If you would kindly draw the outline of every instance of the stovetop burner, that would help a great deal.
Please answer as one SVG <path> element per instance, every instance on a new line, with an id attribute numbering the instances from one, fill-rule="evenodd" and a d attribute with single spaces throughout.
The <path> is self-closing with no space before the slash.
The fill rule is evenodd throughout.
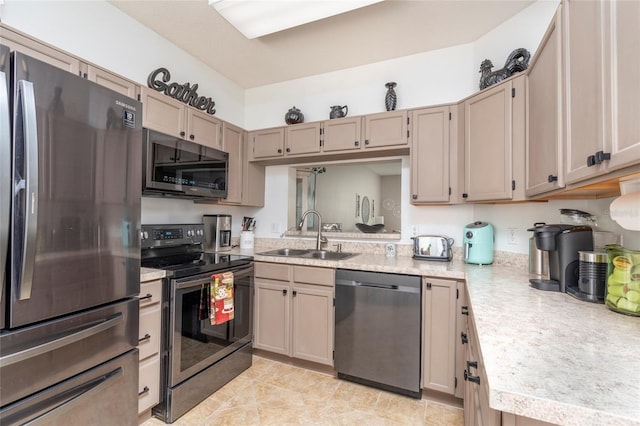
<path id="1" fill-rule="evenodd" d="M 204 232 L 204 224 L 188 224 L 186 225 L 143 225 L 141 232 L 142 241 L 141 260 L 141 266 L 156 269 L 166 270 L 168 276 L 179 278 L 228 269 L 248 264 L 254 259 L 250 256 L 232 254 L 223 252 L 211 253 L 203 252 Z"/>

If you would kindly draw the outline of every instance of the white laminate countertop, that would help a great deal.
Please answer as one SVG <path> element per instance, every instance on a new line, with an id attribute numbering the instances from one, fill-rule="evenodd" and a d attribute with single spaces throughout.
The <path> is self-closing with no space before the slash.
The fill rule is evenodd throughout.
<path id="1" fill-rule="evenodd" d="M 469 303 L 475 322 L 482 360 L 487 375 L 490 408 L 553 423 L 568 425 L 640 425 L 640 317 L 632 317 L 610 311 L 603 305 L 579 301 L 567 294 L 541 291 L 529 287 L 527 271 L 516 267 L 494 265 L 484 266 L 468 265 L 459 261 L 443 262 L 414 260 L 410 257 L 362 254 L 340 261 L 329 261 L 259 255 L 260 248 L 256 248 L 255 253 L 251 250 L 233 250 L 232 253 L 252 255 L 259 261 L 419 275 L 466 280 L 469 296 Z"/>
<path id="2" fill-rule="evenodd" d="M 443 262 L 414 260 L 410 257 L 361 254 L 354 257 L 336 262 L 254 255 L 256 261 L 270 261 L 319 266 L 421 275 L 465 280 L 470 298 L 469 302 L 476 326 L 482 359 L 487 374 L 490 406 L 494 409 L 549 422 L 567 425 L 640 425 L 640 317 L 632 317 L 610 311 L 603 305 L 580 301 L 567 294 L 541 291 L 529 287 L 529 273 L 519 268 L 495 265 L 485 266 L 468 265 L 459 261 Z"/>

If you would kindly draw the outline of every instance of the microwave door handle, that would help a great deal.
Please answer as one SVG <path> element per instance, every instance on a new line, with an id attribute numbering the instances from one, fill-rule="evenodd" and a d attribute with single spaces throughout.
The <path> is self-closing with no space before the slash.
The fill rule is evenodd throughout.
<path id="1" fill-rule="evenodd" d="M 38 209 L 38 142 L 36 109 L 34 88 L 31 82 L 24 80 L 20 80 L 18 86 L 18 112 L 22 130 L 22 134 L 16 134 L 16 138 L 22 138 L 24 153 L 24 179 L 17 183 L 16 191 L 25 190 L 24 225 L 22 239 L 22 265 L 19 279 L 19 287 L 18 296 L 19 300 L 25 300 L 31 297 L 33 270 L 33 266 L 35 259 L 36 240 Z"/>
<path id="2" fill-rule="evenodd" d="M 8 91 L 6 83 L 6 74 L 0 71 L 0 160 L 2 163 L 0 165 L 0 241 L 3 242 L 0 248 L 0 272 L 4 271 L 8 248 L 6 242 L 8 241 L 10 217 L 11 185 L 11 153 L 10 144 L 11 140 L 9 112 L 9 100 Z M 3 303 L 4 285 L 4 272 L 0 278 L 0 303 Z"/>

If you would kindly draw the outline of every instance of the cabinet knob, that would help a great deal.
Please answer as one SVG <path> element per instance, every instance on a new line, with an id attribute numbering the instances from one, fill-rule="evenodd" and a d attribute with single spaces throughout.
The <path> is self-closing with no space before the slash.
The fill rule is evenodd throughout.
<path id="1" fill-rule="evenodd" d="M 283 296 L 286 296 L 287 294 L 287 289 L 283 289 L 282 292 Z"/>
<path id="2" fill-rule="evenodd" d="M 558 181 L 558 176 L 553 175 L 549 175 L 548 178 L 548 182 L 551 183 L 557 181 Z"/>
<path id="3" fill-rule="evenodd" d="M 464 193 L 463 192 L 462 197 L 466 199 L 467 197 L 468 199 L 468 194 L 466 193 Z"/>
<path id="4" fill-rule="evenodd" d="M 192 134 L 190 134 L 189 138 L 192 140 L 196 139 L 194 138 L 196 137 Z"/>
<path id="5" fill-rule="evenodd" d="M 610 153 L 606 153 L 602 151 L 598 151 L 595 155 L 595 160 L 596 164 L 599 164 L 603 162 L 601 161 L 605 161 L 610 160 L 611 156 L 611 154 Z"/>
<path id="6" fill-rule="evenodd" d="M 286 152 L 289 153 L 291 152 L 290 148 L 286 148 Z"/>
<path id="7" fill-rule="evenodd" d="M 370 143 L 368 139 L 365 140 L 365 145 L 369 145 L 369 143 Z"/>
<path id="8" fill-rule="evenodd" d="M 181 137 L 184 137 L 186 133 L 183 131 L 181 131 L 180 134 Z"/>
<path id="9" fill-rule="evenodd" d="M 596 160 L 595 155 L 591 155 L 587 157 L 587 167 L 590 167 L 595 165 L 596 164 Z"/>
<path id="10" fill-rule="evenodd" d="M 278 149 L 277 152 L 279 154 L 283 153 L 282 152 L 282 149 Z"/>
<path id="11" fill-rule="evenodd" d="M 416 200 L 418 197 L 418 195 L 416 194 L 412 194 L 412 199 Z"/>
<path id="12" fill-rule="evenodd" d="M 359 146 L 359 141 L 355 141 L 354 144 L 355 146 Z"/>
<path id="13" fill-rule="evenodd" d="M 298 296 L 297 295 L 297 291 L 295 290 L 293 290 L 292 295 L 294 297 Z"/>

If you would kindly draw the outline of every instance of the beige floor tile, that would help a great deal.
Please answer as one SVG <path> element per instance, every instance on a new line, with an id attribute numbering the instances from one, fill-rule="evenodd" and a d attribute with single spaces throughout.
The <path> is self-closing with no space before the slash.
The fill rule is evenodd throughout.
<path id="1" fill-rule="evenodd" d="M 176 426 L 269 426 L 274 425 L 361 426 L 460 426 L 464 424 L 463 411 L 458 408 L 426 400 L 419 400 L 338 379 L 334 376 L 309 370 L 254 356 L 252 367 L 244 372 L 175 422 Z M 157 426 L 165 424 L 156 419 L 148 419 L 142 426 Z"/>

